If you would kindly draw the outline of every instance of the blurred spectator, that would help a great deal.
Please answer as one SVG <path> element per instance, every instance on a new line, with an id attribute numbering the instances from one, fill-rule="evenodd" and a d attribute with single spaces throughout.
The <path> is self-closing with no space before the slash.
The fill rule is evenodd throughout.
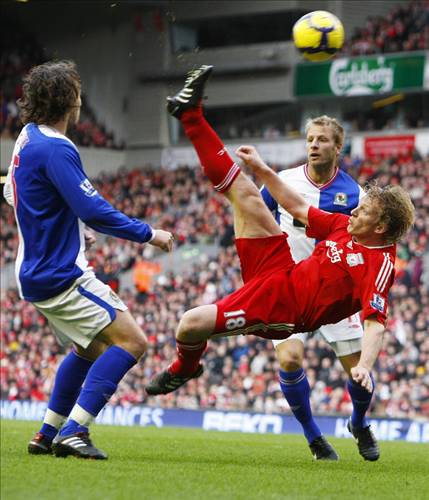
<path id="1" fill-rule="evenodd" d="M 342 53 L 354 56 L 383 53 L 409 51 L 426 50 L 429 48 L 429 7 L 427 0 L 417 0 L 401 6 L 394 6 L 385 18 L 381 16 L 376 17 L 369 16 L 365 26 L 361 28 L 355 28 L 351 38 L 346 41 Z"/>

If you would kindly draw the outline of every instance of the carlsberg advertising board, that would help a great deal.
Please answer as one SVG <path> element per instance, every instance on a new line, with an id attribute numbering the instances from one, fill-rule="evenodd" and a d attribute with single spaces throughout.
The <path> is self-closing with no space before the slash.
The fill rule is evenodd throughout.
<path id="1" fill-rule="evenodd" d="M 423 88 L 425 66 L 427 57 L 425 53 L 419 53 L 411 55 L 384 55 L 350 58 L 342 58 L 326 63 L 302 63 L 297 65 L 295 75 L 295 96 L 318 96 L 322 95 L 345 96 L 371 95 L 389 93 L 393 91 L 416 90 Z"/>

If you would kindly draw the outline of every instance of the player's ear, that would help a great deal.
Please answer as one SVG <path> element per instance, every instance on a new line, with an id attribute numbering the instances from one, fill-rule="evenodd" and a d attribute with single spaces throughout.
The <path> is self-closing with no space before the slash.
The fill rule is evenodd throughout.
<path id="1" fill-rule="evenodd" d="M 381 220 L 377 225 L 374 230 L 374 232 L 381 235 L 387 232 L 388 228 L 387 224 L 385 222 L 381 222 Z"/>

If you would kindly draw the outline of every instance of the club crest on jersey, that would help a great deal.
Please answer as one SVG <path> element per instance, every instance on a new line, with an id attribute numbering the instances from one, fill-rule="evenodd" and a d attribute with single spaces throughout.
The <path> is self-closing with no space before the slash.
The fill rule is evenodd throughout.
<path id="1" fill-rule="evenodd" d="M 361 264 L 364 264 L 364 261 L 362 253 L 350 253 L 352 254 L 347 254 L 346 259 L 347 263 L 350 267 L 354 267 Z"/>
<path id="2" fill-rule="evenodd" d="M 97 193 L 97 191 L 92 185 L 88 179 L 85 179 L 85 180 L 81 182 L 79 186 L 82 190 L 86 196 L 91 197 L 95 196 Z"/>
<path id="3" fill-rule="evenodd" d="M 334 203 L 333 201 L 334 205 L 345 206 L 347 206 L 348 201 L 348 197 L 346 193 L 340 192 L 339 192 L 335 194 Z"/>
<path id="4" fill-rule="evenodd" d="M 371 301 L 370 302 L 371 307 L 381 312 L 384 312 L 385 304 L 385 299 L 379 295 L 374 293 L 373 296 L 373 300 Z"/>

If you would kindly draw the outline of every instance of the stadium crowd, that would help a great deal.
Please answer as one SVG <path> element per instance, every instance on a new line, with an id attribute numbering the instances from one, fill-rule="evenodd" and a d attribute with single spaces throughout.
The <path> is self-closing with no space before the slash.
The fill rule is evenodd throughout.
<path id="1" fill-rule="evenodd" d="M 427 0 L 415 0 L 393 8 L 387 16 L 369 16 L 364 27 L 356 28 L 345 43 L 341 54 L 353 56 L 429 49 L 429 8 Z M 21 128 L 16 101 L 21 95 L 22 76 L 32 67 L 48 60 L 48 55 L 34 35 L 25 34 L 13 21 L 0 32 L 0 43 L 3 49 L 0 54 L 0 137 L 15 139 Z M 299 135 L 297 124 L 293 120 L 294 112 L 287 111 L 288 118 L 285 122 L 285 114 L 266 110 L 256 114 L 249 122 L 249 110 L 237 108 L 222 111 L 220 120 L 215 116 L 210 116 L 210 120 L 225 139 L 230 139 L 250 137 L 268 140 L 276 140 L 286 135 Z M 355 113 L 355 116 L 344 117 L 343 122 L 349 123 L 350 129 L 355 131 L 427 126 L 428 119 L 421 106 L 411 106 L 410 111 L 403 116 L 395 109 L 388 116 L 382 113 Z M 74 130 L 70 131 L 70 138 L 79 146 L 121 149 L 126 145 L 118 140 L 98 120 L 84 95 L 80 122 Z"/>
<path id="2" fill-rule="evenodd" d="M 112 404 L 142 403 L 155 406 L 194 408 L 248 409 L 256 411 L 271 412 L 287 410 L 287 404 L 280 390 L 277 378 L 278 367 L 271 342 L 253 337 L 236 337 L 211 342 L 203 360 L 208 368 L 201 378 L 191 381 L 177 392 L 157 398 L 146 398 L 143 388 L 150 378 L 174 356 L 174 333 L 178 320 L 184 311 L 197 305 L 209 303 L 239 287 L 241 283 L 239 263 L 233 243 L 230 212 L 222 198 L 212 194 L 211 188 L 198 169 L 183 168 L 174 171 L 156 170 L 121 170 L 115 175 L 103 175 L 95 182 L 99 191 L 116 206 L 130 215 L 143 218 L 173 232 L 179 246 L 185 243 L 215 243 L 220 247 L 216 258 L 204 256 L 192 265 L 183 269 L 163 270 L 152 279 L 152 286 L 142 294 L 130 289 L 119 289 L 120 294 L 148 335 L 150 347 L 145 359 L 128 374 L 111 400 Z M 371 414 L 386 415 L 394 418 L 429 416 L 429 265 L 427 257 L 429 228 L 429 194 L 426 180 L 429 176 L 429 159 L 416 155 L 406 159 L 393 158 L 361 161 L 344 160 L 343 165 L 361 184 L 376 177 L 380 184 L 399 183 L 409 191 L 417 208 L 416 224 L 406 240 L 398 246 L 396 282 L 392 290 L 390 317 L 382 351 L 377 362 L 375 372 L 377 387 Z M 47 400 L 56 368 L 65 351 L 58 345 L 45 319 L 29 304 L 19 300 L 16 290 L 2 290 L 1 306 L 1 399 Z M 349 414 L 352 408 L 346 385 L 346 376 L 331 351 L 323 342 L 313 338 L 306 346 L 305 368 L 312 388 L 312 404 L 316 413 Z M 122 272 L 131 269 L 141 257 L 141 246 L 107 238 L 95 245 L 87 254 L 99 278 L 118 288 Z M 15 255 L 16 233 L 11 210 L 2 206 L 1 242 L 2 246 L 2 267 Z"/>
<path id="3" fill-rule="evenodd" d="M 429 47 L 429 6 L 427 0 L 417 0 L 402 5 L 393 7 L 387 16 L 369 16 L 364 27 L 355 29 L 351 37 L 347 39 L 342 52 L 353 56 L 384 53 L 421 50 L 427 50 Z"/>
<path id="4" fill-rule="evenodd" d="M 174 171 L 148 168 L 143 171 L 136 169 L 128 171 L 121 169 L 114 175 L 102 174 L 94 183 L 100 194 L 120 210 L 133 217 L 137 217 L 174 233 L 176 245 L 203 243 L 211 243 L 220 240 L 222 246 L 231 241 L 232 219 L 225 201 L 220 197 L 212 198 L 211 188 L 198 169 L 180 168 Z M 107 238 L 102 245 L 89 252 L 89 259 L 101 274 L 100 265 L 119 267 L 118 270 L 128 270 L 134 263 L 136 258 L 141 252 L 141 247 L 135 243 L 124 240 L 118 244 L 116 239 Z M 18 242 L 13 212 L 2 197 L 0 201 L 1 209 L 1 227 L 0 238 L 2 247 L 1 258 L 1 266 L 15 260 Z"/>
<path id="5" fill-rule="evenodd" d="M 251 139 L 262 139 L 275 142 L 280 141 L 287 137 L 291 138 L 301 136 L 300 126 L 295 115 L 295 109 L 277 105 L 274 107 L 270 106 L 263 110 L 254 112 L 246 107 L 236 107 L 229 109 L 222 108 L 220 112 L 207 111 L 207 116 L 210 122 L 214 124 L 224 138 L 232 140 Z M 341 121 L 348 132 L 387 130 L 400 130 L 414 128 L 429 127 L 429 114 L 423 96 L 406 96 L 400 106 L 390 106 L 381 110 L 373 107 L 369 104 L 368 108 L 351 110 L 345 113 Z M 185 136 L 182 132 L 179 139 L 185 140 Z"/>

